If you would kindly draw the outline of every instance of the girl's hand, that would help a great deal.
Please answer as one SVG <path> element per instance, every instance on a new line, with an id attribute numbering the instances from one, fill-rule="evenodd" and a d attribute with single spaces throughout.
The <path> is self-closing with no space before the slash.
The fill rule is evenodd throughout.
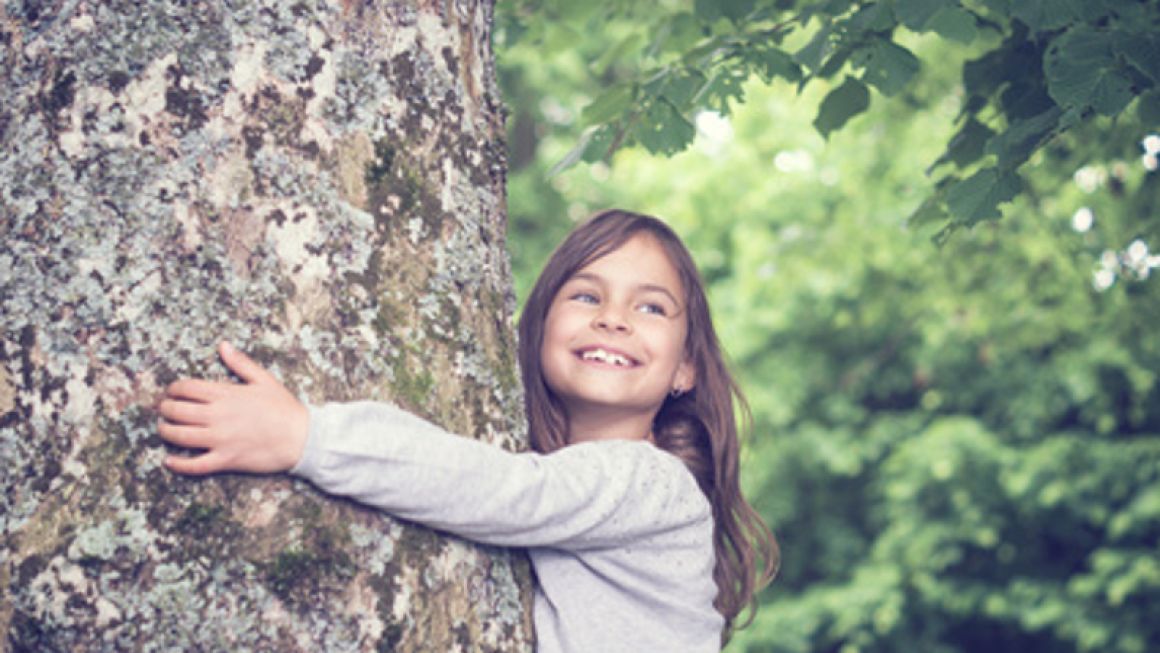
<path id="1" fill-rule="evenodd" d="M 219 353 L 226 366 L 243 380 L 241 384 L 192 379 L 182 379 L 169 385 L 157 406 L 160 416 L 158 431 L 163 440 L 180 447 L 205 451 L 195 456 L 168 456 L 164 463 L 173 471 L 184 474 L 204 475 L 222 471 L 238 471 L 258 473 L 282 472 L 291 468 L 301 459 L 307 438 L 309 417 L 306 407 L 264 368 L 228 343 L 224 342 L 219 347 Z"/>

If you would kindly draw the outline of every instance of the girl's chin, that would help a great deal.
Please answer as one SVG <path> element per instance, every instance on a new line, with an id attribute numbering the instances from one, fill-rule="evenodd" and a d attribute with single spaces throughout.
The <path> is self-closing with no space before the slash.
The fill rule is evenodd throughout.
<path id="1" fill-rule="evenodd" d="M 601 394 L 589 394 L 562 398 L 569 414 L 582 417 L 587 415 L 596 416 L 615 416 L 620 415 L 626 418 L 642 415 L 654 416 L 663 403 L 664 395 L 653 400 L 643 399 L 636 401 L 626 401 L 623 395 L 616 395 L 608 396 Z"/>

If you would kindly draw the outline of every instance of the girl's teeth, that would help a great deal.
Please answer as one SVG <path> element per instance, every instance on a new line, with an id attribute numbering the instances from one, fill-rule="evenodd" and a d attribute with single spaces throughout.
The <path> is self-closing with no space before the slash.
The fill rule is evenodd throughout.
<path id="1" fill-rule="evenodd" d="M 600 350 L 591 350 L 583 353 L 582 358 L 585 360 L 594 360 L 608 363 L 619 366 L 628 366 L 628 361 L 625 357 Z"/>

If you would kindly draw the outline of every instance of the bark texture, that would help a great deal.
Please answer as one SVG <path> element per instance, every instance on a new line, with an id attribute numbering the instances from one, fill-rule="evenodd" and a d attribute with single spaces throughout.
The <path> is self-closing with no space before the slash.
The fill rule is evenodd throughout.
<path id="1" fill-rule="evenodd" d="M 250 351 L 309 401 L 389 398 L 460 433 L 519 448 L 524 431 L 510 325 L 513 306 L 504 240 L 502 125 L 490 54 L 491 2 L 483 0 L 413 2 L 237 0 L 151 2 L 51 0 L 0 4 L 0 560 L 0 628 L 8 651 L 371 651 L 530 650 L 528 571 L 518 555 L 472 546 L 320 494 L 292 479 L 225 476 L 193 481 L 166 473 L 151 406 L 164 385 L 182 375 L 223 376 L 212 347 L 223 337 Z"/>

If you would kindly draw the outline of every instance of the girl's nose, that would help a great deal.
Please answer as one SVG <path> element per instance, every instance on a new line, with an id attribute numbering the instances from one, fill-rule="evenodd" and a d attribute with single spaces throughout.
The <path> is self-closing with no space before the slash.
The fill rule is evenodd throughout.
<path id="1" fill-rule="evenodd" d="M 631 327 L 630 323 L 624 316 L 622 311 L 607 304 L 601 308 L 594 318 L 593 323 L 594 328 L 601 330 L 627 333 L 631 331 Z"/>

